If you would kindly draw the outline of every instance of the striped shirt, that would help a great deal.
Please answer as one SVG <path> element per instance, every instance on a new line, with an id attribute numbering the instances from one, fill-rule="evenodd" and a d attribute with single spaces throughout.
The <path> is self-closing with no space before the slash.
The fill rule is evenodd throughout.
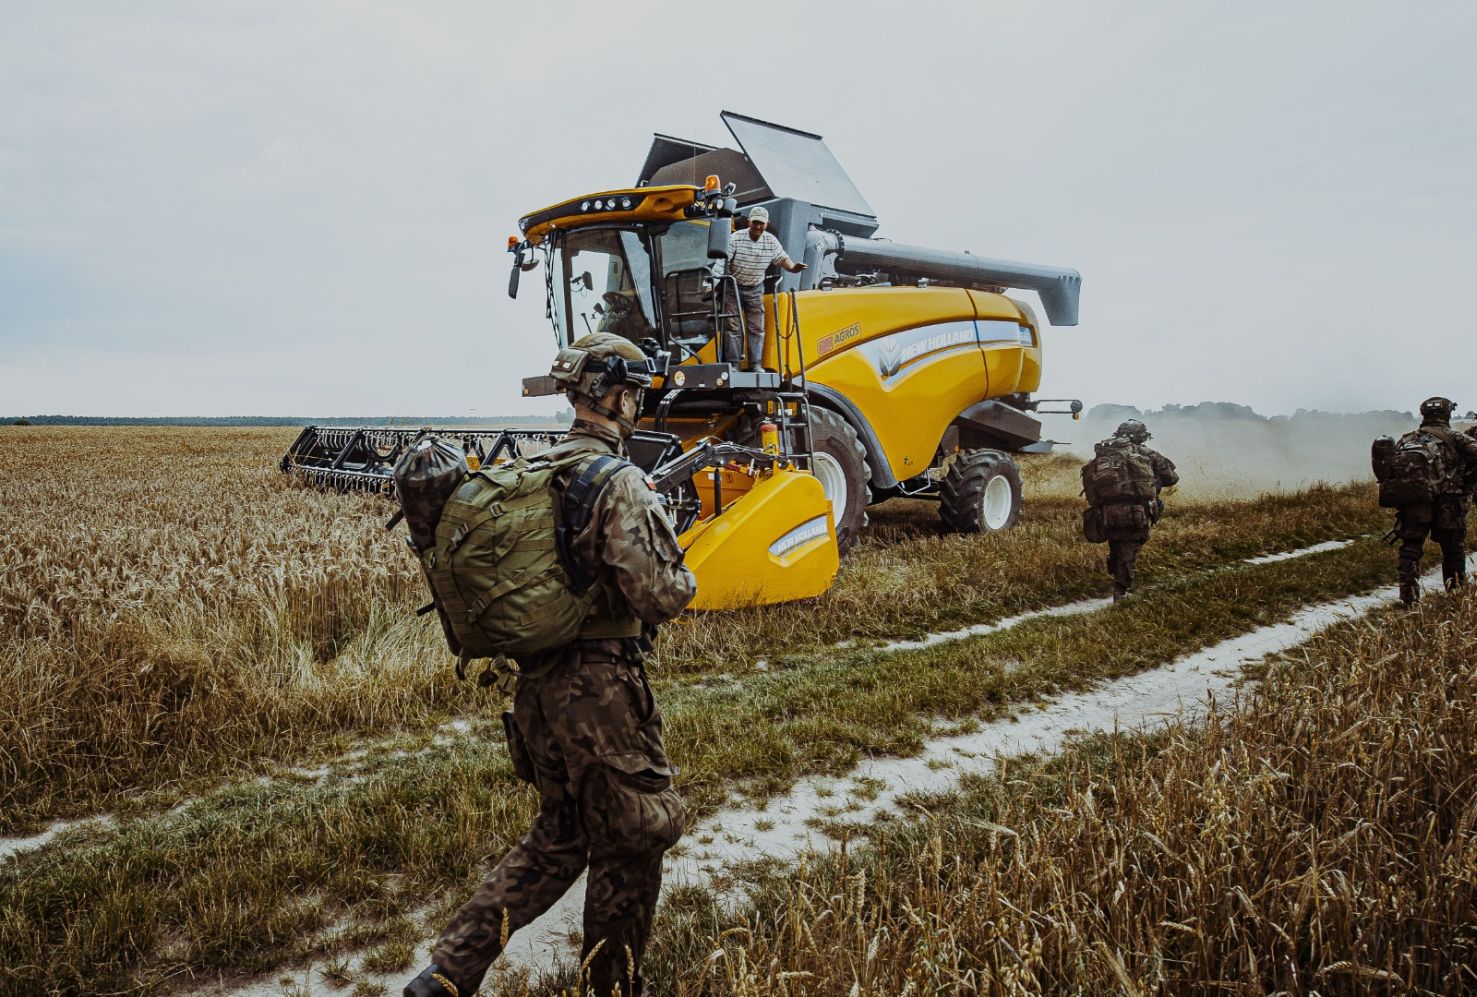
<path id="1" fill-rule="evenodd" d="M 732 233 L 726 271 L 735 277 L 740 286 L 752 288 L 762 283 L 766 272 L 772 264 L 778 261 L 788 262 L 789 258 L 778 239 L 766 229 L 757 240 L 751 238 L 747 229 Z"/>

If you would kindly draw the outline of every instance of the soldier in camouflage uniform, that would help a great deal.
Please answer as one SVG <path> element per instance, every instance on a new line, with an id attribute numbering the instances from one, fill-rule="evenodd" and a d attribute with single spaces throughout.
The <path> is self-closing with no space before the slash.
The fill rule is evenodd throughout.
<path id="1" fill-rule="evenodd" d="M 531 829 L 502 860 L 447 927 L 433 949 L 433 964 L 404 989 L 406 997 L 468 997 L 501 951 L 503 936 L 531 923 L 565 893 L 588 866 L 582 959 L 589 958 L 583 993 L 639 995 L 643 986 L 640 967 L 661 885 L 662 856 L 684 832 L 684 808 L 671 783 L 674 772 L 662 745 L 662 720 L 642 665 L 647 631 L 677 615 L 695 595 L 696 584 L 662 508 L 640 470 L 630 464 L 615 474 L 595 501 L 588 525 L 571 540 L 572 557 L 595 568 L 600 594 L 579 641 L 521 664 L 512 712 L 541 805 Z M 577 418 L 559 448 L 622 456 L 640 410 L 640 388 L 630 384 L 607 388 L 601 373 L 608 358 L 645 359 L 630 341 L 608 333 L 593 333 L 572 346 L 589 354 L 587 372 L 567 385 Z"/>
<path id="2" fill-rule="evenodd" d="M 1114 580 L 1113 600 L 1117 602 L 1127 597 L 1132 589 L 1137 557 L 1150 535 L 1150 529 L 1162 513 L 1163 502 L 1157 498 L 1146 504 L 1147 522 L 1141 527 L 1107 527 L 1103 530 L 1108 542 L 1107 570 Z M 1126 448 L 1136 451 L 1148 459 L 1154 471 L 1156 496 L 1161 489 L 1177 484 L 1179 477 L 1172 461 L 1143 444 L 1152 436 L 1140 420 L 1130 419 L 1120 424 L 1112 437 L 1098 445 L 1103 447 Z"/>
<path id="3" fill-rule="evenodd" d="M 1401 601 L 1409 607 L 1419 600 L 1419 570 L 1427 535 L 1441 547 L 1443 579 L 1447 588 L 1452 589 L 1464 584 L 1466 577 L 1466 556 L 1465 541 L 1473 488 L 1477 481 L 1477 439 L 1451 430 L 1450 419 L 1456 403 L 1438 396 L 1427 399 L 1420 406 L 1422 421 L 1419 430 L 1435 437 L 1446 445 L 1450 457 L 1441 491 L 1435 503 L 1401 507 L 1397 510 L 1395 534 L 1401 541 L 1398 564 Z"/>

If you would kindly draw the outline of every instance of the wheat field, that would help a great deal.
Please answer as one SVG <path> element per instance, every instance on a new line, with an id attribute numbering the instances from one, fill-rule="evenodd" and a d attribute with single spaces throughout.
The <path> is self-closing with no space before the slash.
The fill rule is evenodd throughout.
<path id="1" fill-rule="evenodd" d="M 0 993 L 188 992 L 190 980 L 251 973 L 368 948 L 365 965 L 398 971 L 414 962 L 425 931 L 479 876 L 478 856 L 495 856 L 521 833 L 533 801 L 508 770 L 495 725 L 501 698 L 455 679 L 435 622 L 415 615 L 424 586 L 380 496 L 321 494 L 277 472 L 292 430 L 4 427 L 0 442 L 0 666 L 0 833 L 30 833 L 53 819 L 107 813 L 114 824 L 73 833 L 0 867 L 0 963 L 17 969 Z M 1368 485 L 1321 486 L 1273 495 L 1186 492 L 1174 497 L 1141 562 L 1142 597 L 1124 611 L 1029 625 L 977 640 L 879 657 L 875 643 L 986 622 L 1105 594 L 1101 548 L 1082 543 L 1074 459 L 1024 460 L 1027 502 L 1019 528 L 993 538 L 943 535 L 931 502 L 912 500 L 882 504 L 830 593 L 816 600 L 759 610 L 687 615 L 667 627 L 651 665 L 688 809 L 698 821 L 735 792 L 763 801 L 809 772 L 843 772 L 865 755 L 914 753 L 936 724 L 994 717 L 1044 696 L 1150 668 L 1316 601 L 1365 590 L 1389 576 L 1393 556 L 1370 537 L 1386 528 Z M 659 942 L 656 956 L 689 993 L 747 992 L 753 980 L 692 977 L 682 965 L 692 946 L 729 944 L 691 934 Z M 755 922 L 750 957 L 806 965 L 805 951 Z M 1351 545 L 1300 564 L 1243 565 L 1243 559 L 1336 539 Z M 320 766 L 328 781 L 296 768 Z"/>

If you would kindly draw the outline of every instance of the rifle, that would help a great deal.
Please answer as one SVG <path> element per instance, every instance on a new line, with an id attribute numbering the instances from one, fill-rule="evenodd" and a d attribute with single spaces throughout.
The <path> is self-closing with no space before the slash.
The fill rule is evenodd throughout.
<path id="1" fill-rule="evenodd" d="M 703 470 L 713 467 L 724 467 L 754 476 L 763 471 L 771 469 L 779 460 L 778 456 L 762 450 L 724 441 L 704 440 L 680 456 L 654 469 L 647 477 L 648 486 L 664 497 L 669 496 Z"/>

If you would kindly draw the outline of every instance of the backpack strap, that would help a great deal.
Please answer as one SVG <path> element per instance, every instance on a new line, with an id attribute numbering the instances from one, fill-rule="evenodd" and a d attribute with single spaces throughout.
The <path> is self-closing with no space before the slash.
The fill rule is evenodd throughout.
<path id="1" fill-rule="evenodd" d="M 1460 454 L 1459 445 L 1455 440 L 1456 432 L 1448 428 L 1435 426 L 1423 426 L 1415 432 L 1428 434 L 1441 441 L 1453 450 Z"/>
<path id="2" fill-rule="evenodd" d="M 556 549 L 569 577 L 573 592 L 583 595 L 596 581 L 595 573 L 577 561 L 572 548 L 573 539 L 587 527 L 591 519 L 594 506 L 613 476 L 630 462 L 614 455 L 600 454 L 585 461 L 565 488 L 558 507 L 560 514 L 555 530 Z"/>

